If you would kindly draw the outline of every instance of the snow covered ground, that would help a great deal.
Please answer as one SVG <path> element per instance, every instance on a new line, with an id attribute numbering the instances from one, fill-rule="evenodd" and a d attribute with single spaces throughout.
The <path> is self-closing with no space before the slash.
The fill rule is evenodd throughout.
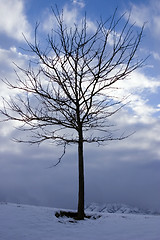
<path id="1" fill-rule="evenodd" d="M 0 240 L 73 240 L 141 240 L 160 240 L 160 216 L 150 215 L 115 213 L 98 213 L 103 216 L 97 220 L 89 219 L 83 221 L 75 222 L 70 222 L 69 219 L 60 219 L 56 218 L 54 214 L 57 209 L 48 208 L 14 204 L 9 203 L 5 204 L 0 204 Z"/>

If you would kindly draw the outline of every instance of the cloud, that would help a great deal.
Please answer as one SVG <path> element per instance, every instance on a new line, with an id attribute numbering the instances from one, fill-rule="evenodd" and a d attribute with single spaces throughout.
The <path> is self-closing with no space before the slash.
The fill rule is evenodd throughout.
<path id="1" fill-rule="evenodd" d="M 81 8 L 83 8 L 82 3 L 84 2 L 80 1 L 74 1 L 73 7 L 70 5 L 65 5 L 63 8 L 63 18 L 65 25 L 69 28 L 74 28 L 76 23 L 79 28 L 82 24 L 82 20 L 84 19 L 84 14 L 82 17 L 81 12 L 79 6 L 79 4 L 81 4 Z M 57 23 L 55 18 L 53 14 L 54 13 L 49 13 L 48 9 L 45 14 L 46 18 L 45 16 L 42 26 L 43 24 L 43 30 L 48 33 L 49 32 L 53 29 L 55 30 L 54 28 Z M 97 28 L 95 24 L 91 19 L 87 18 L 87 27 L 88 31 L 93 31 Z"/>
<path id="2" fill-rule="evenodd" d="M 73 4 L 78 6 L 79 7 L 84 8 L 85 6 L 85 4 L 83 0 L 73 0 Z"/>
<path id="3" fill-rule="evenodd" d="M 5 34 L 9 37 L 15 39 L 19 41 L 24 41 L 24 39 L 22 33 L 26 36 L 29 41 L 31 38 L 31 27 L 24 12 L 24 4 L 22 0 L 1 0 L 0 3 L 0 14 L 1 18 L 0 25 L 0 33 Z"/>
<path id="4" fill-rule="evenodd" d="M 27 62 L 30 57 L 25 54 L 23 54 L 17 50 L 18 49 L 14 46 L 12 46 L 9 50 L 0 48 L 0 73 L 1 71 L 0 78 L 3 79 L 8 79 L 12 84 L 15 80 L 16 82 L 16 75 L 14 71 L 15 68 L 18 72 L 18 70 L 14 64 L 15 63 L 19 66 L 25 69 L 26 65 L 27 67 Z M 1 81 L 1 84 L 0 95 L 6 98 L 8 98 L 10 94 L 12 95 L 14 91 L 10 91 L 5 84 Z"/>
<path id="5" fill-rule="evenodd" d="M 149 10 L 147 6 L 142 4 L 140 5 L 142 6 L 131 4 L 131 15 L 130 20 L 133 24 L 134 22 L 136 26 L 141 27 L 142 27 L 145 22 L 148 22 L 149 18 L 148 19 L 149 15 Z"/>
<path id="6" fill-rule="evenodd" d="M 120 129 L 119 134 L 125 130 L 129 133 L 136 130 L 136 133 L 131 137 L 119 142 L 111 142 L 106 146 L 95 147 L 95 145 L 85 145 L 84 159 L 85 157 L 86 204 L 92 202 L 107 203 L 112 202 L 124 203 L 139 207 L 159 209 L 160 194 L 158 190 L 160 178 L 159 172 L 160 166 L 160 151 L 159 147 L 160 139 L 159 119 L 153 119 L 152 112 L 148 113 L 149 107 L 147 102 L 144 102 L 140 108 L 135 110 L 136 114 L 134 115 L 125 108 L 116 115 L 115 114 L 113 123 L 117 124 Z M 55 168 L 47 168 L 53 165 L 61 154 L 62 149 L 48 144 L 42 144 L 39 148 L 35 146 L 30 146 L 9 142 L 9 138 L 18 135 L 17 130 L 10 129 L 5 135 L 4 130 L 13 126 L 4 123 L 0 131 L 1 136 L 0 143 L 1 147 L 0 154 L 0 186 L 1 192 L 0 201 L 4 201 L 67 208 L 77 208 L 78 181 L 77 172 L 77 146 L 74 145 L 70 146 L 61 164 Z M 128 82 L 135 81 L 131 85 L 126 81 L 127 86 L 130 86 L 130 90 L 141 91 L 140 86 L 144 89 L 147 87 L 153 92 L 157 88 L 156 84 L 152 86 L 144 84 L 150 80 L 140 72 L 136 72 L 135 77 Z M 6 54 L 17 57 L 18 53 L 14 47 L 4 54 Z M 132 108 L 143 102 L 142 99 L 135 94 L 138 102 Z M 142 122 L 141 118 L 145 119 L 148 114 L 151 119 Z M 21 137 L 26 137 L 23 131 Z"/>
<path id="7" fill-rule="evenodd" d="M 144 5 L 144 3 L 136 4 L 131 3 L 131 16 L 130 20 L 133 24 L 134 22 L 136 26 L 141 27 L 142 27 L 143 24 L 146 23 L 146 28 L 148 28 L 153 37 L 157 38 L 158 36 L 159 38 L 160 30 L 160 4 L 158 0 L 152 1 L 153 0 L 149 0 L 146 4 L 146 1 Z"/>
<path id="8" fill-rule="evenodd" d="M 123 141 L 111 143 L 106 146 L 95 147 L 94 145 L 85 145 L 85 176 L 86 204 L 93 202 L 106 203 L 124 203 L 139 207 L 148 208 L 159 209 L 160 193 L 158 190 L 160 178 L 159 172 L 160 168 L 160 162 L 157 158 L 157 155 L 152 153 L 147 146 L 143 146 L 144 136 L 138 132 L 133 136 Z M 77 208 L 78 183 L 77 168 L 77 155 L 75 146 L 70 146 L 61 164 L 54 168 L 47 168 L 56 161 L 61 149 L 53 146 L 43 145 L 39 148 L 35 146 L 19 145 L 11 142 L 8 147 L 11 151 L 1 152 L 0 166 L 0 188 L 1 190 L 0 201 L 5 201 L 30 204 L 50 206 L 64 208 Z M 150 138 L 151 147 L 155 150 L 159 148 L 158 141 L 156 146 L 151 141 L 155 139 Z M 8 140 L 2 137 L 0 143 L 8 144 Z M 152 129 L 147 128 L 142 130 L 151 132 Z M 16 152 L 14 147 L 17 147 L 21 150 Z M 149 139 L 149 134 L 146 134 L 146 139 Z"/>
<path id="9" fill-rule="evenodd" d="M 121 148 L 123 152 L 124 151 L 130 153 L 127 160 L 133 160 L 138 159 L 138 152 L 142 154 L 140 158 L 142 161 L 146 161 L 154 159 L 160 159 L 160 150 L 158 146 L 159 146 L 160 142 L 160 132 L 159 128 L 160 120 L 152 117 L 146 117 L 142 112 L 142 116 L 136 116 L 136 117 L 132 114 L 133 113 L 129 114 L 124 111 L 122 111 L 122 112 L 118 114 L 118 121 L 117 123 L 120 130 L 120 132 L 125 130 L 126 134 L 129 133 L 136 131 L 135 132 L 132 136 L 124 141 L 120 141 L 119 148 Z M 149 154 L 151 157 L 151 159 L 148 158 Z M 133 152 L 135 157 L 133 159 Z M 129 157 L 132 156 L 132 158 Z M 115 150 L 116 152 L 116 147 Z"/>
<path id="10" fill-rule="evenodd" d="M 154 59 L 160 61 L 160 54 L 156 53 L 158 52 L 151 51 L 151 53 L 150 53 L 153 57 Z"/>
<path id="11" fill-rule="evenodd" d="M 159 88 L 160 88 L 160 83 L 159 78 L 156 78 L 148 76 L 141 70 L 137 70 L 133 72 L 132 72 L 128 78 L 122 81 L 118 81 L 114 86 L 120 89 L 116 90 L 120 99 L 121 99 L 125 96 L 129 96 L 130 97 L 125 100 L 130 103 L 127 105 L 132 111 L 134 118 L 132 118 L 136 121 L 142 121 L 145 123 L 154 121 L 154 119 L 153 115 L 157 112 L 157 107 L 155 107 L 149 104 L 149 94 L 151 95 L 157 93 Z M 117 96 L 116 92 L 115 91 L 115 96 Z"/>

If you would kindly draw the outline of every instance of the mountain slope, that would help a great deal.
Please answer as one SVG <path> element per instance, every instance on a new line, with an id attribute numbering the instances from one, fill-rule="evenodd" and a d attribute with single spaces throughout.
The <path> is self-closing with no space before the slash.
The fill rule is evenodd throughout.
<path id="1" fill-rule="evenodd" d="M 93 203 L 88 206 L 87 205 L 86 211 L 96 212 L 105 213 L 120 213 L 133 214 L 137 214 L 154 215 L 160 215 L 160 212 L 153 210 L 145 209 L 141 209 L 136 207 L 132 207 L 124 204 L 116 204 L 118 203 L 112 204 L 106 204 L 100 205 L 96 203 Z"/>

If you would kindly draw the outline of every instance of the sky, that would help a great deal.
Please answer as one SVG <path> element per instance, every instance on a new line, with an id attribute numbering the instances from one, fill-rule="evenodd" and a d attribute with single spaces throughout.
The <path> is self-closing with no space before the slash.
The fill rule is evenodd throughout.
<path id="1" fill-rule="evenodd" d="M 0 79 L 7 79 L 11 81 L 15 81 L 14 63 L 25 68 L 30 57 L 30 53 L 24 50 L 26 44 L 23 34 L 31 43 L 34 38 L 34 31 L 36 22 L 40 23 L 39 31 L 42 39 L 46 38 L 49 32 L 53 27 L 53 18 L 51 8 L 57 4 L 60 9 L 64 8 L 65 20 L 69 25 L 80 20 L 87 12 L 87 19 L 91 28 L 94 27 L 96 20 L 101 18 L 106 19 L 112 15 L 116 7 L 118 7 L 117 14 L 119 16 L 125 12 L 127 13 L 131 12 L 130 24 L 135 24 L 135 31 L 140 31 L 141 26 L 145 23 L 145 28 L 141 44 L 137 53 L 139 56 L 144 58 L 148 56 L 144 67 L 135 71 L 130 77 L 129 81 L 124 82 L 120 87 L 125 95 L 130 95 L 130 101 L 127 106 L 117 113 L 114 119 L 112 120 L 120 131 L 129 133 L 135 132 L 132 136 L 122 141 L 108 142 L 106 146 L 85 145 L 85 201 L 86 205 L 93 202 L 101 203 L 123 203 L 144 208 L 150 208 L 160 210 L 160 96 L 160 48 L 159 44 L 160 34 L 160 1 L 142 0 L 133 1 L 123 0 L 102 1 L 94 0 L 66 0 L 62 1 L 40 0 L 0 0 Z M 47 142 L 39 146 L 34 145 L 18 144 L 10 140 L 19 134 L 16 128 L 16 123 L 6 122 L 0 122 L 0 201 L 22 203 L 67 208 L 77 208 L 78 177 L 77 154 L 77 146 L 73 145 L 68 148 L 66 154 L 61 163 L 56 167 L 49 168 L 57 161 L 63 150 L 59 147 L 53 145 Z M 1 80 L 0 96 L 8 98 L 12 93 Z M 0 107 L 2 107 L 2 101 L 1 99 Z"/>

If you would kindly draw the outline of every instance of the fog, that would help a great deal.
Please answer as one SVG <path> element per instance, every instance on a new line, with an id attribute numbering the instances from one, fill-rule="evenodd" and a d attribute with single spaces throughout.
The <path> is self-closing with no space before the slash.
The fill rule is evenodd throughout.
<path id="1" fill-rule="evenodd" d="M 56 162 L 61 152 L 61 148 L 46 146 L 39 147 L 23 145 L 18 145 L 20 151 L 14 152 L 12 150 L 16 143 L 11 143 L 11 148 L 6 152 L 1 152 L 0 167 L 0 201 L 12 202 L 56 207 L 61 208 L 77 209 L 78 180 L 78 172 L 76 151 L 78 147 L 74 146 L 68 147 L 68 151 L 60 164 L 56 167 L 52 167 Z M 116 149 L 115 145 L 110 145 L 103 147 L 97 147 L 94 145 L 85 145 L 85 204 L 87 205 L 93 202 L 101 203 L 124 203 L 133 206 L 156 210 L 160 210 L 160 162 L 156 159 L 151 159 L 149 152 L 128 150 L 121 149 L 121 145 Z M 123 144 L 127 144 L 127 139 Z M 143 159 L 145 153 L 145 161 Z"/>

